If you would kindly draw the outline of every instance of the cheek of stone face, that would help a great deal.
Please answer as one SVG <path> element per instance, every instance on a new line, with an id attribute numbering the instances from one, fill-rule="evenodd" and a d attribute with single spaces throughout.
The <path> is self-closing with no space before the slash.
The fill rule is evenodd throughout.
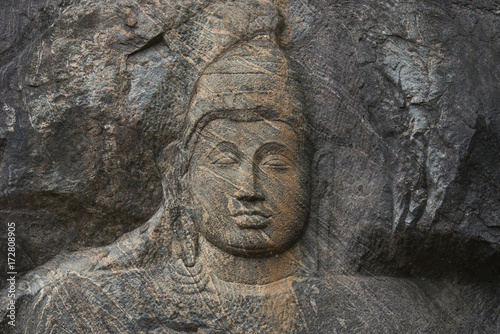
<path id="1" fill-rule="evenodd" d="M 218 225 L 228 218 L 229 213 L 227 209 L 228 195 L 234 188 L 230 183 L 227 177 L 205 166 L 197 166 L 194 170 L 191 181 L 191 187 L 194 198 L 195 211 L 199 211 L 203 210 L 204 216 L 197 215 L 200 219 L 198 223 L 200 229 L 211 229 L 213 234 Z M 213 226 L 203 226 L 209 224 Z"/>
<path id="2" fill-rule="evenodd" d="M 275 206 L 280 207 L 282 212 L 286 213 L 286 208 L 294 210 L 293 209 L 300 198 L 306 195 L 304 187 L 300 182 L 299 171 L 295 168 L 290 168 L 284 171 L 264 171 L 261 178 L 263 181 L 263 188 L 266 195 L 266 200 Z"/>
<path id="3" fill-rule="evenodd" d="M 272 207 L 275 213 L 273 217 L 272 232 L 271 239 L 273 239 L 278 243 L 286 244 L 300 235 L 306 223 L 308 214 L 307 207 L 307 199 L 308 194 L 307 190 L 299 181 L 298 175 L 294 173 L 290 173 L 280 177 L 276 177 L 270 180 L 267 186 L 269 194 L 268 200 Z"/>

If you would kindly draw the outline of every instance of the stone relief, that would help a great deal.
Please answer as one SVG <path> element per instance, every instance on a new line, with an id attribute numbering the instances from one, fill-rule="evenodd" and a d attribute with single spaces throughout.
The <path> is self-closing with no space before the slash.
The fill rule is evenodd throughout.
<path id="1" fill-rule="evenodd" d="M 307 248 L 299 244 L 308 224 L 311 186 L 310 178 L 313 148 L 308 138 L 302 91 L 276 38 L 273 30 L 257 34 L 230 47 L 208 65 L 196 82 L 186 116 L 182 138 L 164 149 L 159 163 L 163 171 L 164 204 L 150 223 L 151 234 L 174 234 L 171 257 L 151 253 L 156 250 L 165 252 L 167 235 L 137 240 L 137 235 L 118 241 L 102 252 L 116 251 L 121 262 L 123 248 L 144 246 L 142 257 L 154 257 L 155 266 L 145 265 L 142 258 L 134 258 L 119 280 L 127 280 L 140 272 L 140 277 L 135 278 L 146 295 L 130 300 L 130 291 L 101 291 L 103 285 L 123 286 L 113 272 L 118 263 L 107 263 L 112 270 L 103 276 L 100 270 L 80 270 L 76 281 L 58 269 L 48 285 L 51 293 L 44 295 L 45 286 L 35 296 L 36 301 L 28 307 L 24 330 L 46 332 L 53 330 L 80 332 L 134 332 L 138 331 L 167 332 L 200 330 L 210 332 L 244 331 L 259 332 L 302 332 L 306 323 L 293 285 L 307 278 L 313 269 L 306 266 Z M 142 315 L 146 318 L 140 321 L 120 320 L 112 325 L 108 324 L 111 319 L 133 313 L 138 303 L 158 298 L 161 294 L 163 311 L 154 308 Z M 84 295 L 69 293 L 77 310 L 70 307 L 66 316 L 56 319 L 53 314 L 60 306 L 55 300 L 62 301 L 67 298 L 59 294 L 84 287 Z M 111 301 L 105 307 L 107 315 L 99 314 L 100 320 L 94 324 L 96 314 L 85 316 L 80 312 L 85 308 L 95 314 L 93 300 Z M 97 258 L 92 250 L 78 256 L 94 262 Z M 74 266 L 74 260 L 65 260 L 58 264 Z M 197 302 L 184 306 L 176 305 L 193 299 Z M 71 317 L 72 312 L 80 313 L 79 320 Z M 178 312 L 187 312 L 188 316 L 177 317 Z M 160 322 L 153 320 L 162 311 Z M 104 259 L 98 260 L 94 265 L 101 266 Z"/>
<path id="2" fill-rule="evenodd" d="M 148 221 L 103 247 L 87 242 L 86 249 L 60 254 L 25 274 L 17 283 L 17 327 L 8 327 L 3 312 L 0 330 L 16 333 L 390 333 L 494 332 L 500 329 L 499 307 L 500 289 L 494 278 L 479 282 L 421 275 L 418 265 L 415 276 L 404 271 L 422 258 L 396 254 L 425 238 L 413 231 L 432 225 L 437 211 L 450 199 L 444 195 L 453 181 L 445 177 L 448 145 L 438 146 L 443 138 L 432 132 L 431 93 L 426 91 L 441 74 L 434 63 L 424 72 L 414 70 L 425 66 L 396 40 L 383 44 L 389 55 L 382 61 L 390 63 L 384 76 L 392 90 L 396 80 L 404 80 L 400 87 L 407 95 L 409 120 L 407 131 L 375 129 L 372 124 L 383 123 L 385 115 L 370 124 L 358 113 L 364 106 L 335 82 L 312 93 L 310 80 L 321 80 L 306 72 L 316 65 L 306 60 L 314 55 L 299 43 L 313 35 L 311 45 L 330 35 L 315 25 L 322 3 L 268 1 L 214 2 L 195 1 L 134 4 L 125 0 L 108 11 L 102 1 L 71 5 L 26 56 L 23 96 L 28 109 L 27 121 L 38 135 L 51 140 L 57 124 L 79 116 L 108 121 L 98 133 L 109 156 L 102 159 L 111 180 L 122 156 L 117 153 L 119 127 L 101 114 L 110 113 L 138 127 L 149 148 L 137 139 L 137 150 L 153 162 L 146 170 L 150 175 L 156 169 L 160 177 L 137 195 L 137 202 L 157 210 Z M 89 190 L 72 173 L 60 169 L 56 188 Z M 67 163 L 96 179 L 89 166 L 92 149 Z M 394 53 L 412 60 L 410 68 L 395 69 Z M 331 108 L 345 110 L 332 116 L 317 111 L 332 103 Z M 62 68 L 52 72 L 51 53 L 61 58 Z M 384 241 L 385 232 L 405 235 L 392 243 Z M 493 231 L 483 238 L 493 250 L 497 240 Z M 373 249 L 358 255 L 367 237 Z M 395 143 L 398 133 L 411 139 L 399 146 Z M 399 271 L 392 269 L 394 257 L 404 263 Z M 369 233 L 348 236 L 370 224 Z M 0 304 L 2 313 L 8 300 L 5 290 Z M 88 75 L 85 65 L 101 68 Z M 365 261 L 367 270 L 351 270 Z M 83 38 L 85 28 L 92 32 L 92 39 Z M 147 201 L 159 197 L 159 208 Z M 385 146 L 374 140 L 384 136 Z M 110 21 L 97 19 L 108 14 Z"/>

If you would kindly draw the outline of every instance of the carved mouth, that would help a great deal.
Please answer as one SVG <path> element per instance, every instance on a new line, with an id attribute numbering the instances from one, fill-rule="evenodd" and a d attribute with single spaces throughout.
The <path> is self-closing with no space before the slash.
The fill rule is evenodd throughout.
<path id="1" fill-rule="evenodd" d="M 267 218 L 269 218 L 271 215 L 258 210 L 240 210 L 235 213 L 230 215 L 234 217 L 243 216 L 257 216 Z"/>
<path id="2" fill-rule="evenodd" d="M 255 210 L 243 210 L 231 215 L 235 220 L 238 226 L 243 229 L 261 229 L 266 227 L 269 223 L 269 219 L 272 215 Z"/>

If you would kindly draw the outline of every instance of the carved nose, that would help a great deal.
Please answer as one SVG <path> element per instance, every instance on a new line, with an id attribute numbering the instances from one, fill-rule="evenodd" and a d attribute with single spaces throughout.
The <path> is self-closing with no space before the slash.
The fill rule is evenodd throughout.
<path id="1" fill-rule="evenodd" d="M 262 201 L 266 199 L 260 190 L 259 182 L 255 173 L 254 168 L 249 168 L 241 171 L 242 173 L 240 181 L 241 182 L 237 191 L 235 194 L 236 199 L 240 201 L 252 202 L 257 201 Z"/>
<path id="2" fill-rule="evenodd" d="M 235 196 L 237 200 L 241 201 L 252 202 L 258 201 L 262 201 L 266 198 L 259 192 L 258 192 L 254 189 L 241 188 L 236 192 Z"/>

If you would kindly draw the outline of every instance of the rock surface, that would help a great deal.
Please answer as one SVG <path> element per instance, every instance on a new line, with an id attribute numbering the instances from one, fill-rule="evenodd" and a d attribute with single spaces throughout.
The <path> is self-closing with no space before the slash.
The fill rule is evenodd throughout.
<path id="1" fill-rule="evenodd" d="M 20 320 L 36 329 L 30 302 L 41 306 L 52 297 L 63 303 L 50 306 L 60 309 L 65 300 L 61 291 L 88 286 L 89 296 L 70 293 L 76 306 L 80 298 L 104 301 L 116 293 L 99 286 L 128 280 L 112 270 L 135 267 L 116 244 L 102 248 L 98 247 L 130 241 L 134 260 L 148 247 L 142 236 L 154 232 L 154 215 L 167 197 L 162 190 L 163 171 L 158 157 L 171 162 L 176 158 L 163 149 L 182 137 L 183 123 L 193 87 L 207 65 L 217 60 L 223 50 L 255 33 L 276 26 L 279 44 L 300 78 L 314 150 L 309 230 L 315 241 L 315 276 L 319 283 L 290 282 L 297 296 L 312 296 L 296 292 L 314 288 L 326 295 L 296 302 L 310 327 L 291 326 L 298 332 L 335 330 L 342 332 L 421 332 L 500 332 L 500 2 L 491 0 L 401 1 L 276 1 L 219 1 L 191 0 L 167 1 L 43 0 L 5 1 L 0 12 L 0 181 L 1 245 L 7 245 L 7 223 L 16 223 L 16 269 L 20 277 L 38 267 L 24 279 L 31 287 L 20 287 Z M 165 328 L 188 331 L 207 330 L 216 320 L 194 306 L 202 303 L 194 297 L 183 306 L 153 305 L 150 311 Z M 115 332 L 162 331 L 142 318 L 140 310 L 116 326 Z M 242 323 L 221 328 L 219 332 L 257 331 L 271 331 L 275 319 L 269 320 L 268 326 Z M 145 293 L 136 299 L 143 304 L 160 293 L 139 282 Z M 163 257 L 168 258 L 176 251 L 167 232 Z M 132 275 L 161 277 L 154 265 Z M 363 324 L 354 310 L 365 309 L 367 321 Z M 0 268 L 7 268 L 7 257 L 1 257 Z M 349 305 L 332 300 L 357 299 Z M 189 310 L 175 321 L 178 309 Z M 1 269 L 3 286 L 8 270 Z M 204 296 L 208 307 L 215 297 Z M 158 312 L 163 307 L 170 310 L 161 317 Z M 162 300 L 176 299 L 174 291 Z M 84 273 L 77 279 L 67 274 Z M 11 330 L 3 321 L 0 329 Z M 83 312 L 74 308 L 66 314 Z M 133 284 L 121 286 L 133 291 Z M 473 303 L 474 309 L 462 309 Z"/>

